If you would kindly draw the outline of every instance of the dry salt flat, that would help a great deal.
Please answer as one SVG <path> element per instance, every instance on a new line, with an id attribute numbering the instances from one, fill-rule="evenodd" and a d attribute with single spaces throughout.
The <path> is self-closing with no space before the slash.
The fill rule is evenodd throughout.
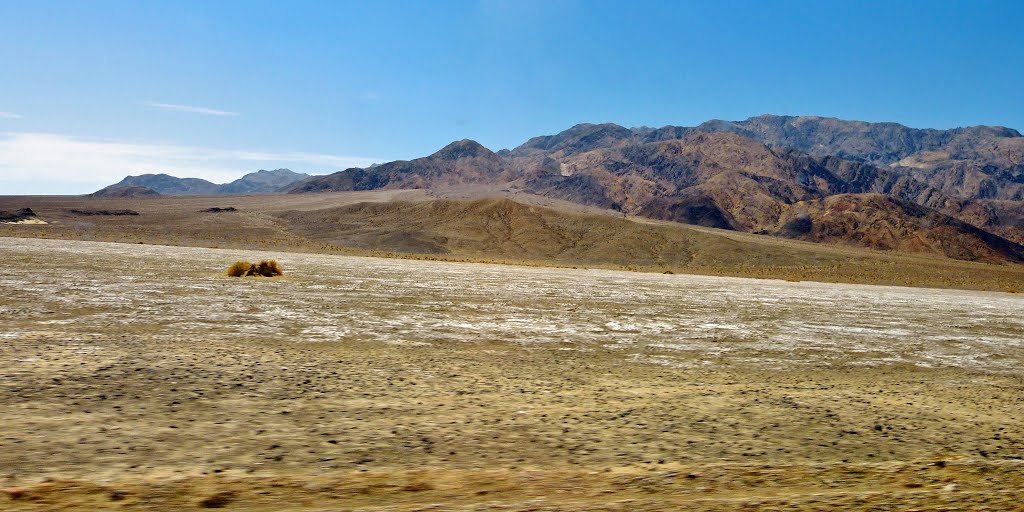
<path id="1" fill-rule="evenodd" d="M 1024 487 L 1024 297 L 1014 294 L 475 264 L 0 237 L 0 254 L 7 263 L 0 284 L 0 510 L 185 510 L 217 507 L 241 510 L 623 510 L 1017 510 Z M 276 258 L 286 269 L 281 278 L 228 278 L 224 271 L 234 260 Z"/>
<path id="2" fill-rule="evenodd" d="M 670 365 L 748 364 L 767 368 L 801 365 L 908 363 L 928 367 L 953 366 L 997 371 L 1016 371 L 1024 358 L 1024 295 L 1000 293 L 637 273 L 604 270 L 564 269 L 298 254 L 265 254 L 194 248 L 2 238 L 0 248 L 9 264 L 0 281 L 7 302 L 0 308 L 4 338 L 39 329 L 68 330 L 83 338 L 117 325 L 147 328 L 153 343 L 174 339 L 255 337 L 312 341 L 352 341 L 394 344 L 426 344 L 453 341 L 556 345 L 567 350 L 587 350 L 596 346 L 620 350 L 629 361 Z M 235 259 L 275 257 L 286 266 L 286 278 L 270 281 L 225 278 L 222 271 Z"/>

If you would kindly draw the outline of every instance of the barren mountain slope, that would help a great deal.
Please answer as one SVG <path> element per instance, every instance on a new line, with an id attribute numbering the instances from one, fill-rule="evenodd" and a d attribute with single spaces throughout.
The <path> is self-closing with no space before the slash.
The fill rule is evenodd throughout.
<path id="1" fill-rule="evenodd" d="M 787 153 L 781 155 L 752 140 L 731 134 L 696 134 L 683 139 L 591 151 L 571 156 L 562 160 L 560 173 L 539 173 L 523 178 L 523 187 L 544 194 L 584 203 L 601 204 L 629 213 L 668 220 L 748 231 L 775 224 L 784 204 L 846 191 L 846 183 L 810 159 Z"/>
<path id="2" fill-rule="evenodd" d="M 820 215 L 815 208 L 789 212 L 793 203 L 823 199 L 837 194 L 880 193 L 927 208 L 930 221 L 946 227 L 929 230 L 934 243 L 923 244 L 913 240 L 917 230 L 882 228 L 883 223 L 868 224 L 810 240 L 928 253 L 969 260 L 1018 261 L 1013 244 L 991 237 L 980 237 L 947 216 L 957 216 L 978 226 L 999 225 L 1002 218 L 992 215 L 982 218 L 977 212 L 963 214 L 965 204 L 906 174 L 832 157 L 817 159 L 795 150 L 773 149 L 751 139 L 732 133 L 694 133 L 685 137 L 638 144 L 636 133 L 613 125 L 581 125 L 555 136 L 536 139 L 510 153 L 495 154 L 474 141 L 457 141 L 431 156 L 411 161 L 394 162 L 369 169 L 354 169 L 303 182 L 291 192 L 412 188 L 429 189 L 443 196 L 446 188 L 468 184 L 491 185 L 645 217 L 748 232 L 786 234 L 783 217 Z M 434 238 L 397 237 L 384 245 L 444 252 Z M 905 212 L 899 208 L 871 209 L 870 216 L 894 215 L 887 224 L 906 225 Z M 889 237 L 906 235 L 910 239 L 881 243 Z M 593 145 L 612 147 L 586 150 Z M 883 231 L 869 233 L 876 226 Z M 864 204 L 855 200 L 850 206 Z"/>
<path id="3" fill-rule="evenodd" d="M 896 250 L 902 252 L 937 254 L 956 259 L 995 262 L 1024 262 L 1024 247 L 1018 244 L 938 212 L 910 202 L 879 194 L 844 194 L 796 204 L 788 210 L 781 222 L 780 235 L 807 241 L 850 244 L 884 250 Z"/>
<path id="4" fill-rule="evenodd" d="M 157 197 L 161 195 L 154 190 L 140 185 L 116 185 L 107 187 L 88 195 L 88 197 L 103 198 L 132 198 Z"/>
<path id="5" fill-rule="evenodd" d="M 671 267 L 698 265 L 738 264 L 742 261 L 791 265 L 809 256 L 791 248 L 770 248 L 756 244 L 742 243 L 713 232 L 708 233 L 666 225 L 639 223 L 612 217 L 569 213 L 525 205 L 504 198 L 472 201 L 439 200 L 424 202 L 361 203 L 330 209 L 279 214 L 289 222 L 289 231 L 307 238 L 341 246 L 410 253 L 445 254 L 489 258 L 521 258 L 533 260 Z M 785 210 L 777 235 L 806 241 L 836 243 L 994 263 L 1024 262 L 1024 247 L 919 205 L 877 194 L 845 195 L 799 203 Z"/>
<path id="6" fill-rule="evenodd" d="M 649 217 L 717 227 L 790 236 L 805 218 L 815 227 L 832 226 L 827 236 L 795 233 L 807 241 L 858 245 L 871 248 L 935 254 L 960 259 L 994 261 L 1021 261 L 1022 247 L 951 216 L 962 216 L 981 222 L 963 211 L 964 204 L 907 175 L 832 157 L 818 160 L 793 150 L 772 150 L 745 137 L 725 133 L 709 134 L 697 133 L 686 138 L 583 153 L 566 158 L 561 166 L 569 172 L 536 176 L 525 181 L 532 191 L 578 202 L 597 204 Z M 837 220 L 831 216 L 839 205 L 850 219 L 860 219 L 840 229 L 835 227 Z M 826 208 L 794 206 L 797 202 L 824 203 Z M 989 216 L 989 224 L 997 224 L 1005 218 Z M 887 194 L 859 196 L 862 192 Z"/>
<path id="7" fill-rule="evenodd" d="M 992 200 L 977 200 L 969 203 L 957 216 L 973 225 L 981 227 L 986 230 L 1004 237 L 1017 243 L 1024 244 L 1024 201 Z"/>
<path id="8" fill-rule="evenodd" d="M 354 191 L 384 189 L 422 189 L 465 184 L 487 184 L 500 183 L 508 179 L 504 174 L 508 164 L 505 159 L 474 141 L 462 140 L 451 143 L 432 155 L 409 161 L 396 161 L 366 169 L 354 168 L 332 174 L 303 181 L 288 191 L 294 193 L 333 191 Z"/>
<path id="9" fill-rule="evenodd" d="M 363 203 L 324 210 L 282 213 L 281 217 L 289 222 L 290 230 L 302 236 L 336 245 L 389 251 L 496 258 L 647 266 L 658 265 L 669 267 L 695 263 L 714 264 L 722 260 L 768 257 L 780 263 L 796 255 L 784 250 L 776 255 L 765 254 L 748 245 L 720 236 L 666 226 L 644 224 L 607 216 L 575 214 L 525 205 L 506 199 L 488 199 L 472 201 L 441 200 L 422 202 Z"/>
<path id="10" fill-rule="evenodd" d="M 813 116 L 783 116 L 765 115 L 737 122 L 711 121 L 698 126 L 696 130 L 732 132 L 755 139 L 772 147 L 797 149 L 818 157 L 832 156 L 900 169 L 950 196 L 962 199 L 1024 199 L 1024 137 L 1016 130 L 1004 127 L 978 126 L 945 130 L 911 128 L 894 123 L 871 123 Z"/>
<path id="11" fill-rule="evenodd" d="M 135 176 L 128 176 L 119 182 L 104 188 L 90 195 L 96 197 L 116 197 L 129 191 L 134 195 L 139 195 L 137 190 L 129 187 L 149 189 L 163 195 L 188 196 L 215 195 L 262 194 L 276 193 L 310 176 L 306 174 L 297 173 L 287 169 L 278 169 L 271 171 L 261 170 L 247 174 L 227 184 L 216 184 L 199 178 L 180 178 L 164 174 L 146 174 Z"/>
<path id="12" fill-rule="evenodd" d="M 952 148 L 962 149 L 976 147 L 995 140 L 1006 138 L 1020 138 L 1021 134 L 1015 130 L 1003 127 L 978 126 L 945 130 L 912 128 L 896 123 L 884 122 L 876 123 L 815 116 L 790 116 L 762 115 L 742 121 L 731 121 L 712 120 L 695 127 L 701 131 L 723 131 L 737 133 L 763 142 L 773 147 L 795 148 L 817 157 L 833 155 L 842 158 L 858 160 L 881 165 L 889 165 L 915 153 Z"/>
<path id="13" fill-rule="evenodd" d="M 135 176 L 127 176 L 119 182 L 99 190 L 92 195 L 103 197 L 123 187 L 141 187 L 150 189 L 164 195 L 212 195 L 217 193 L 218 185 L 203 179 L 193 178 L 180 178 L 163 173 L 159 174 L 146 174 Z"/>
<path id="14" fill-rule="evenodd" d="M 589 124 L 585 123 L 576 125 L 558 134 L 534 137 L 511 152 L 513 156 L 521 157 L 537 154 L 542 154 L 555 158 L 559 158 L 598 149 L 619 147 L 626 144 L 635 143 L 639 140 L 638 134 L 634 131 L 612 123 L 596 124 Z"/>
<path id="15" fill-rule="evenodd" d="M 232 182 L 219 186 L 218 193 L 224 195 L 258 193 L 273 193 L 280 192 L 292 185 L 309 177 L 307 174 L 294 172 L 288 169 L 276 169 L 271 171 L 261 170 L 246 175 Z"/>

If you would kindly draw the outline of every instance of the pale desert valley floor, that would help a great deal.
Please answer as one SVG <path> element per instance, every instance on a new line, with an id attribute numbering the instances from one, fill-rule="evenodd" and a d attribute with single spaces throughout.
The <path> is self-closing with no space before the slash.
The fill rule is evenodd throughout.
<path id="1" fill-rule="evenodd" d="M 274 510 L 1019 510 L 1024 483 L 1024 298 L 1019 294 L 531 267 L 0 237 L 5 269 L 0 274 L 0 510 L 169 510 L 203 508 Z M 278 258 L 287 272 L 277 279 L 229 278 L 223 272 L 236 259 Z"/>

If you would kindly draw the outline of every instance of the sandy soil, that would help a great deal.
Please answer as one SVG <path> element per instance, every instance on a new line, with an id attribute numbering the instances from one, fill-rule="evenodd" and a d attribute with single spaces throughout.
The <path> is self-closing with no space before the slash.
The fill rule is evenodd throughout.
<path id="1" fill-rule="evenodd" d="M 1024 487 L 1024 317 L 1024 296 L 1000 293 L 894 288 L 297 254 L 0 238 L 0 252 L 8 263 L 0 277 L 0 489 L 0 510 L 168 510 L 214 508 L 245 510 L 821 510 L 1017 510 Z M 222 272 L 233 260 L 275 257 L 286 266 L 283 279 L 227 279 Z"/>

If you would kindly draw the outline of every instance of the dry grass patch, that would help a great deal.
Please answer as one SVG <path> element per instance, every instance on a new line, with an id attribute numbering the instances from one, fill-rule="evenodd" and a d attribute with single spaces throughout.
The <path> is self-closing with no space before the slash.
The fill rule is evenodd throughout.
<path id="1" fill-rule="evenodd" d="M 267 277 L 271 277 L 278 276 L 283 274 L 283 270 L 280 264 L 274 260 L 262 260 L 258 263 L 254 264 L 244 260 L 240 260 L 232 264 L 227 271 L 227 275 L 231 277 L 246 277 L 250 276 Z"/>
<path id="2" fill-rule="evenodd" d="M 229 267 L 227 271 L 227 275 L 231 277 L 241 277 L 246 275 L 246 274 L 253 265 L 249 262 L 240 260 L 235 262 Z"/>

